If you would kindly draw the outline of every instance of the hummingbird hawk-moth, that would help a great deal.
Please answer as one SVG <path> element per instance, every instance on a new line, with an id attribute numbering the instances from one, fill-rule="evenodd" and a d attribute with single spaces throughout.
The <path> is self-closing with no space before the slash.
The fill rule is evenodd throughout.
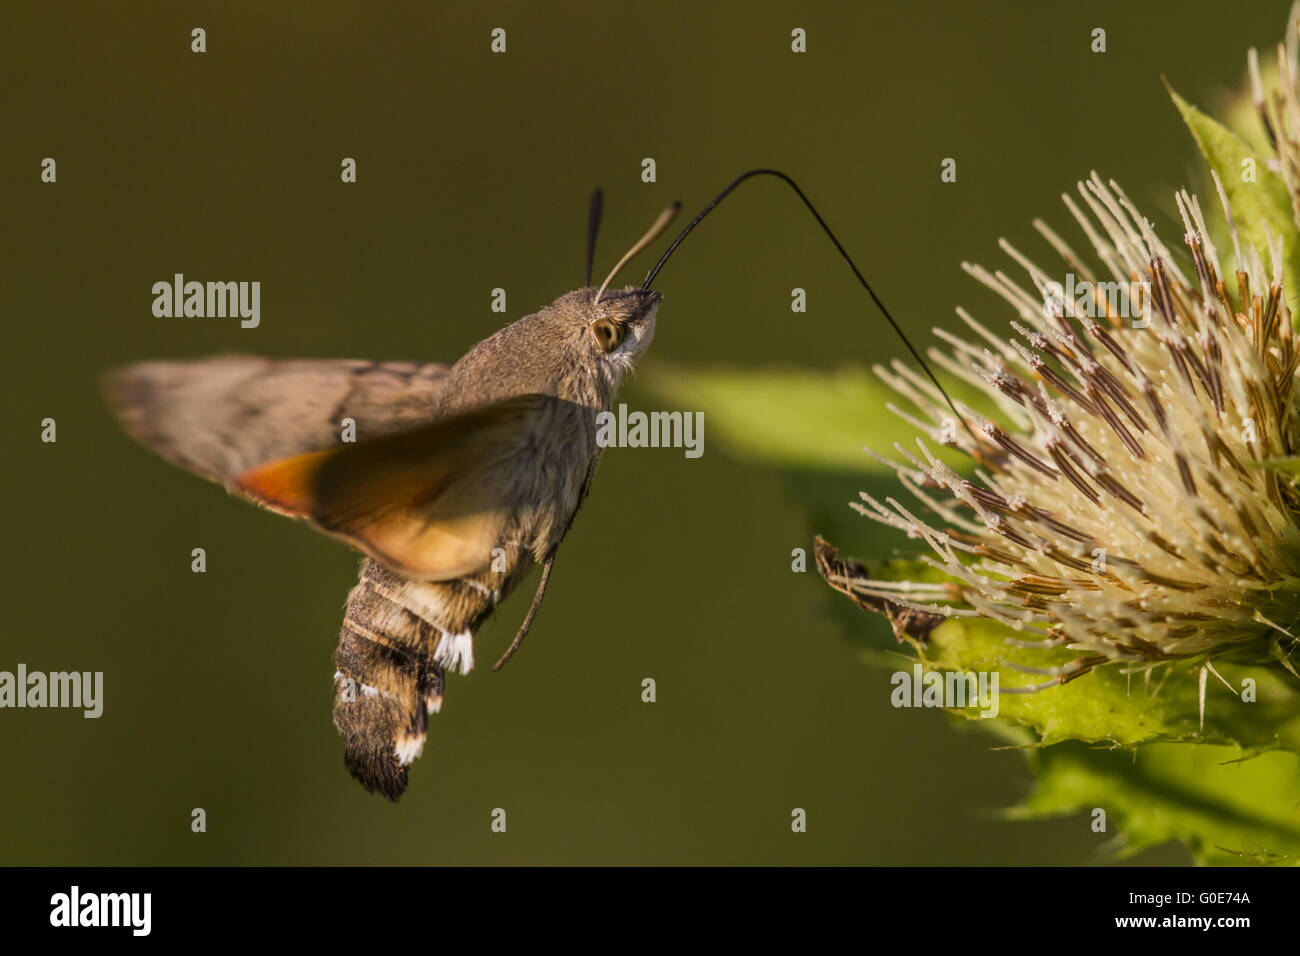
<path id="1" fill-rule="evenodd" d="M 282 360 L 242 357 L 140 363 L 114 371 L 105 380 L 108 399 L 128 433 L 167 459 L 271 510 L 306 521 L 364 553 L 359 582 L 348 597 L 336 657 L 334 721 L 344 738 L 346 766 L 366 788 L 396 801 L 407 785 L 407 768 L 424 748 L 428 717 L 441 708 L 447 671 L 469 672 L 474 663 L 473 635 L 536 562 L 543 566 L 542 581 L 516 647 L 544 594 L 554 556 L 589 488 L 602 452 L 596 441 L 596 414 L 609 409 L 616 389 L 652 340 L 661 294 L 644 288 L 607 288 L 624 263 L 656 238 L 676 211 L 671 206 L 599 289 L 590 286 L 590 262 L 601 204 L 598 192 L 591 203 L 587 284 L 483 340 L 453 365 L 413 362 Z M 355 441 L 344 443 L 341 422 L 355 422 Z"/>
<path id="2" fill-rule="evenodd" d="M 474 663 L 474 635 L 536 562 L 543 569 L 532 605 L 498 669 L 519 646 L 538 611 L 558 549 L 591 485 L 602 451 L 596 440 L 596 417 L 610 409 L 617 388 L 652 341 L 661 295 L 648 286 L 682 240 L 731 190 L 753 175 L 775 175 L 796 190 L 879 307 L 880 302 L 794 180 L 774 170 L 753 170 L 736 179 L 681 232 L 639 287 L 607 288 L 625 264 L 659 236 L 677 210 L 677 203 L 667 209 L 597 289 L 590 282 L 602 194 L 593 195 L 589 218 L 585 285 L 488 337 L 453 364 L 234 357 L 140 363 L 108 374 L 105 394 L 127 432 L 165 458 L 265 508 L 303 520 L 364 554 L 359 581 L 348 596 L 336 656 L 334 722 L 344 738 L 346 767 L 367 789 L 396 801 L 407 786 L 408 766 L 423 752 L 430 715 L 440 711 L 447 672 L 468 673 Z M 341 422 L 353 420 L 356 441 L 344 442 Z"/>

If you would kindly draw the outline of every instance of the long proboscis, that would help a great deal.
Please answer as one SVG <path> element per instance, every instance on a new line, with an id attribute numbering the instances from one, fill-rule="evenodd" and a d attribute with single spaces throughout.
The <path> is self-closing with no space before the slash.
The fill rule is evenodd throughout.
<path id="1" fill-rule="evenodd" d="M 785 182 L 797 195 L 832 242 L 859 282 L 931 381 L 943 396 L 948 406 L 970 435 L 978 448 L 980 443 L 967 420 L 960 412 L 929 366 L 912 344 L 854 262 L 842 244 L 812 203 L 793 179 L 785 173 L 774 169 L 758 168 L 742 174 L 718 194 L 678 235 L 649 272 L 642 286 L 643 290 L 648 288 L 663 266 L 686 237 L 715 207 L 744 181 L 759 176 L 773 176 Z"/>

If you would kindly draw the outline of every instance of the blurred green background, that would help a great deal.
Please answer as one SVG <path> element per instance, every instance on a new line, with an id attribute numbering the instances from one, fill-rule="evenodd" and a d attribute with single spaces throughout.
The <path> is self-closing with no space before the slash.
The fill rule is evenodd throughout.
<path id="1" fill-rule="evenodd" d="M 796 176 L 919 344 L 962 303 L 981 316 L 1011 317 L 958 268 L 963 258 L 1001 267 L 1000 235 L 1047 259 L 1028 223 L 1039 214 L 1076 236 L 1057 197 L 1095 167 L 1167 224 L 1176 187 L 1201 185 L 1199 159 L 1158 77 L 1208 107 L 1243 80 L 1246 47 L 1273 49 L 1288 4 L 1163 3 L 810 5 L 762 1 L 742 4 L 412 3 L 6 5 L 0 15 L 6 375 L 0 378 L 8 550 L 0 668 L 104 670 L 105 715 L 95 722 L 73 711 L 0 711 L 0 862 L 80 864 L 799 863 L 1083 863 L 1103 858 L 1086 817 L 1018 824 L 997 817 L 1032 784 L 1023 758 L 935 713 L 890 708 L 888 673 L 862 663 L 862 648 L 893 642 L 883 620 L 850 617 L 814 572 L 791 574 L 790 551 L 819 531 L 783 476 L 728 457 L 717 443 L 696 461 L 675 450 L 612 450 L 566 545 L 533 635 L 509 668 L 453 679 L 406 797 L 396 807 L 367 794 L 347 776 L 330 713 L 333 647 L 358 561 L 344 547 L 242 503 L 149 455 L 119 432 L 99 400 L 96 376 L 123 361 L 236 351 L 285 356 L 452 360 L 503 323 L 489 308 L 491 289 L 505 287 L 513 320 L 581 283 L 586 198 L 595 184 L 607 191 L 597 272 L 602 274 L 671 198 L 693 212 L 743 169 L 770 164 Z M 656 283 L 665 296 L 655 346 L 623 400 L 653 408 L 656 364 L 833 367 L 905 354 L 791 193 L 762 180 L 747 185 L 693 236 Z M 196 279 L 262 281 L 262 326 L 243 331 L 234 320 L 153 318 L 151 284 L 178 271 Z M 480 635 L 478 660 L 489 663 L 511 638 L 529 597 L 518 593 Z M 864 519 L 846 546 L 862 556 L 891 545 Z M 1186 862 L 1182 849 L 1164 846 L 1136 862 Z M 827 476 L 851 499 L 865 482 L 848 473 Z M 359 183 L 339 183 L 341 158 L 357 158 Z M 792 287 L 808 289 L 809 313 L 790 313 Z M 508 53 L 489 53 L 491 28 L 508 30 Z M 39 442 L 39 422 L 57 418 L 58 444 Z M 793 27 L 808 30 L 808 54 L 789 52 Z M 38 180 L 43 157 L 58 160 L 58 184 Z M 1092 28 L 1107 29 L 1108 53 L 1089 52 Z M 939 182 L 942 158 L 957 158 L 958 182 Z M 194 546 L 207 548 L 208 573 L 190 573 Z M 790 833 L 793 807 L 807 809 L 808 833 Z M 194 26 L 206 28 L 208 53 L 189 52 Z M 207 809 L 207 833 L 190 832 L 191 808 Z M 656 678 L 658 703 L 640 702 L 642 678 Z M 640 161 L 657 160 L 658 183 L 641 183 Z M 508 810 L 508 833 L 489 830 L 495 807 Z"/>

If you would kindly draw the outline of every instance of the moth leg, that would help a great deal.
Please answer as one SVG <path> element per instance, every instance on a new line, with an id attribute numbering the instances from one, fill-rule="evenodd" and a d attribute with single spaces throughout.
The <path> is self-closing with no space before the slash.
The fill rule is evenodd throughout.
<path id="1" fill-rule="evenodd" d="M 493 671 L 499 671 L 513 656 L 519 648 L 530 629 L 536 615 L 540 607 L 548 585 L 557 549 L 553 549 L 544 562 L 540 581 L 531 606 L 518 632 L 507 650 L 493 667 Z"/>

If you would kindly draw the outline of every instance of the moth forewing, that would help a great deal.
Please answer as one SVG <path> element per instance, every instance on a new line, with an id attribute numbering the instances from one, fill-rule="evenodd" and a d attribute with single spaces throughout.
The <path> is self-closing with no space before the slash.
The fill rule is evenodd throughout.
<path id="1" fill-rule="evenodd" d="M 487 567 L 512 511 L 518 506 L 520 476 L 527 477 L 543 406 L 554 399 L 539 395 L 523 395 L 438 419 L 428 425 L 365 442 L 275 461 L 247 471 L 233 485 L 239 492 L 280 513 L 303 518 L 413 579 L 447 581 Z"/>

